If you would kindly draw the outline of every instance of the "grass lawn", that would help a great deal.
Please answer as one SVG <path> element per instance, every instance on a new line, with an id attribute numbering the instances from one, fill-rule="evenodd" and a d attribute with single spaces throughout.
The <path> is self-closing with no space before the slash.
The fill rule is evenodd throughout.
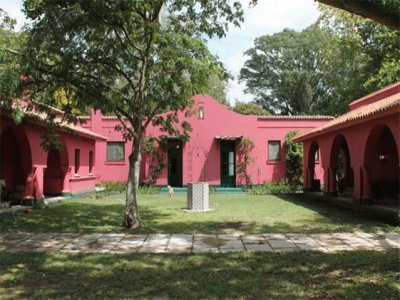
<path id="1" fill-rule="evenodd" d="M 9 252 L 0 252 L 0 299 L 140 299 L 144 298 L 213 299 L 227 298 L 248 299 L 398 299 L 400 295 L 399 249 L 384 252 L 370 251 L 360 251 L 329 253 L 303 251 L 284 253 L 268 253 L 186 254 L 85 254 Z M 145 227 L 135 233 L 230 233 L 234 232 L 253 233 L 263 232 L 284 233 L 350 232 L 355 230 L 373 232 L 378 230 L 400 232 L 399 228 L 367 219 L 364 215 L 319 203 L 297 201 L 274 196 L 226 195 L 211 195 L 211 204 L 213 211 L 205 213 L 187 213 L 182 210 L 186 205 L 186 196 L 177 194 L 171 201 L 164 195 L 142 195 L 140 199 L 140 211 Z M 0 220 L 0 232 L 28 231 L 35 232 L 120 232 L 124 230 L 121 226 L 124 203 L 124 195 L 115 195 L 100 199 L 73 199 L 54 204 L 45 209 L 35 209 L 32 214 L 2 216 Z"/>
<path id="2" fill-rule="evenodd" d="M 253 253 L 186 255 L 133 254 L 129 255 L 93 254 L 0 253 L 0 299 L 135 299 L 150 298 L 163 299 L 167 298 L 182 299 L 321 299 L 398 299 L 400 295 L 398 251 L 392 250 L 385 252 L 362 251 L 327 254 L 312 252 L 270 253 Z"/>
<path id="3" fill-rule="evenodd" d="M 274 196 L 234 195 L 210 195 L 210 201 L 213 211 L 202 213 L 189 213 L 182 210 L 186 205 L 186 195 L 177 195 L 172 199 L 168 199 L 167 194 L 159 195 L 140 195 L 140 212 L 144 227 L 134 233 L 231 233 L 235 232 L 250 233 L 315 233 L 364 231 L 368 232 L 385 231 L 400 232 L 400 228 L 387 225 L 378 221 L 368 219 L 365 215 L 341 208 L 334 207 L 323 203 L 307 202 Z M 2 216 L 0 220 L 0 232 L 19 231 L 44 232 L 120 232 L 125 230 L 121 227 L 124 207 L 124 195 L 120 194 L 100 199 L 73 199 L 51 205 L 48 209 L 35 209 L 32 214 L 11 216 Z"/>

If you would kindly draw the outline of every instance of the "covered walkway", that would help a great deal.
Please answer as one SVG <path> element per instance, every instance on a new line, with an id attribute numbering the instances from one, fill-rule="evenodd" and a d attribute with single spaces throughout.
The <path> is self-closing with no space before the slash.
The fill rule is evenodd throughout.
<path id="1" fill-rule="evenodd" d="M 349 112 L 295 139 L 299 142 L 303 142 L 304 154 L 304 190 L 309 191 L 318 191 L 321 187 L 325 196 L 338 196 L 351 197 L 359 204 L 376 204 L 399 207 L 399 179 L 400 129 L 399 123 L 400 117 L 400 81 L 351 103 Z M 316 180 L 315 171 L 316 165 L 321 165 L 323 169 L 323 181 Z"/>

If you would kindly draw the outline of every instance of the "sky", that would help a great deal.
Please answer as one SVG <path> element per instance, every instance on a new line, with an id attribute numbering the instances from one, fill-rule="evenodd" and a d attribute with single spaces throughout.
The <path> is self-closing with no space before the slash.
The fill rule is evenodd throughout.
<path id="1" fill-rule="evenodd" d="M 236 101 L 247 102 L 252 101 L 253 95 L 244 93 L 245 83 L 238 84 L 238 75 L 246 60 L 245 51 L 253 46 L 255 38 L 264 35 L 270 35 L 281 31 L 285 28 L 291 28 L 300 31 L 313 23 L 318 17 L 317 3 L 313 0 L 258 0 L 258 4 L 254 7 L 248 7 L 249 0 L 240 0 L 244 9 L 244 22 L 239 29 L 232 26 L 225 37 L 221 39 L 214 38 L 208 41 L 208 46 L 212 53 L 216 54 L 230 73 L 235 78 L 228 83 L 227 100 L 234 105 Z M 25 20 L 24 14 L 21 12 L 23 0 L 0 0 L 0 8 L 4 9 L 11 17 L 17 19 L 17 30 L 21 27 Z"/>

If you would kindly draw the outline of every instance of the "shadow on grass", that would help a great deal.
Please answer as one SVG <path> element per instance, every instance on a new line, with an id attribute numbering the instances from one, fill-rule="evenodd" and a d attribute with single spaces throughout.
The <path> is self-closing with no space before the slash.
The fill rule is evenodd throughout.
<path id="1" fill-rule="evenodd" d="M 48 232 L 83 232 L 87 233 L 98 232 L 117 232 L 125 230 L 122 226 L 124 206 L 121 204 L 111 204 L 95 205 L 88 201 L 87 203 L 81 202 L 77 203 L 73 202 L 65 202 L 50 206 L 44 209 L 35 209 L 32 214 L 18 215 L 11 215 L 3 216 L 0 220 L 0 231 L 7 232 L 13 231 Z M 169 215 L 152 209 L 142 209 L 141 214 L 144 219 L 155 220 L 162 217 L 164 218 Z"/>
<path id="2" fill-rule="evenodd" d="M 352 209 L 320 201 L 307 199 L 303 197 L 299 198 L 294 195 L 287 196 L 285 195 L 278 195 L 277 197 L 283 201 L 289 202 L 293 204 L 315 211 L 320 217 L 313 220 L 303 220 L 305 225 L 311 225 L 317 223 L 328 223 L 337 225 L 343 229 L 347 228 L 352 229 L 350 228 L 361 230 L 374 230 L 387 228 L 390 230 L 399 226 L 392 226 L 385 222 L 379 216 L 374 216 L 364 212 L 360 212 Z"/>
<path id="3" fill-rule="evenodd" d="M 373 232 L 378 230 L 393 231 L 394 227 L 389 226 L 381 222 L 371 220 L 361 213 L 323 203 L 299 200 L 280 196 L 279 199 L 294 204 L 292 209 L 296 211 L 296 206 L 300 206 L 315 212 L 314 216 L 301 219 L 297 223 L 292 220 L 286 221 L 283 217 L 280 221 L 259 220 L 250 219 L 242 220 L 233 220 L 228 217 L 218 217 L 218 210 L 229 210 L 229 204 L 225 207 L 220 206 L 213 212 L 191 216 L 181 210 L 181 203 L 166 203 L 171 206 L 159 207 L 155 202 L 148 202 L 140 206 L 140 213 L 144 226 L 140 229 L 132 232 L 137 233 L 231 233 L 237 231 L 247 233 L 311 233 L 334 232 L 350 232 L 355 230 Z M 48 208 L 34 210 L 33 214 L 1 216 L 0 221 L 0 232 L 28 231 L 33 232 L 82 232 L 86 233 L 103 232 L 122 232 L 126 231 L 122 226 L 122 220 L 124 208 L 124 203 L 103 202 L 87 200 L 83 201 L 69 201 L 52 205 Z"/>
<path id="4" fill-rule="evenodd" d="M 0 253 L 0 293 L 10 299 L 25 298 L 45 299 L 76 298 L 105 298 L 109 299 L 132 298 L 174 298 L 182 299 L 237 298 L 260 299 L 270 298 L 277 299 L 395 299 L 399 296 L 398 283 L 398 251 L 391 250 L 383 253 L 366 251 L 348 252 L 329 254 L 310 252 L 242 254 L 166 255 L 135 254 L 127 255 L 95 254 L 54 254 Z"/>

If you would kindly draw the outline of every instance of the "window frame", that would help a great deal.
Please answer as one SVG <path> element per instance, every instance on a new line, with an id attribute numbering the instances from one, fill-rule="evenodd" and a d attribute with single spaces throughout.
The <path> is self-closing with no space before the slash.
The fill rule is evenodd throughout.
<path id="1" fill-rule="evenodd" d="M 282 159 L 282 148 L 281 141 L 279 140 L 268 140 L 267 146 L 268 146 L 267 160 L 276 162 L 277 161 L 281 161 Z M 277 158 L 271 158 L 271 156 L 270 156 L 272 151 L 270 151 L 270 147 L 272 144 L 276 144 L 278 145 L 278 149 Z"/>
<path id="2" fill-rule="evenodd" d="M 106 148 L 106 162 L 124 162 L 125 160 L 125 142 L 121 141 L 107 141 Z M 109 159 L 109 145 L 122 145 L 122 159 Z"/>

